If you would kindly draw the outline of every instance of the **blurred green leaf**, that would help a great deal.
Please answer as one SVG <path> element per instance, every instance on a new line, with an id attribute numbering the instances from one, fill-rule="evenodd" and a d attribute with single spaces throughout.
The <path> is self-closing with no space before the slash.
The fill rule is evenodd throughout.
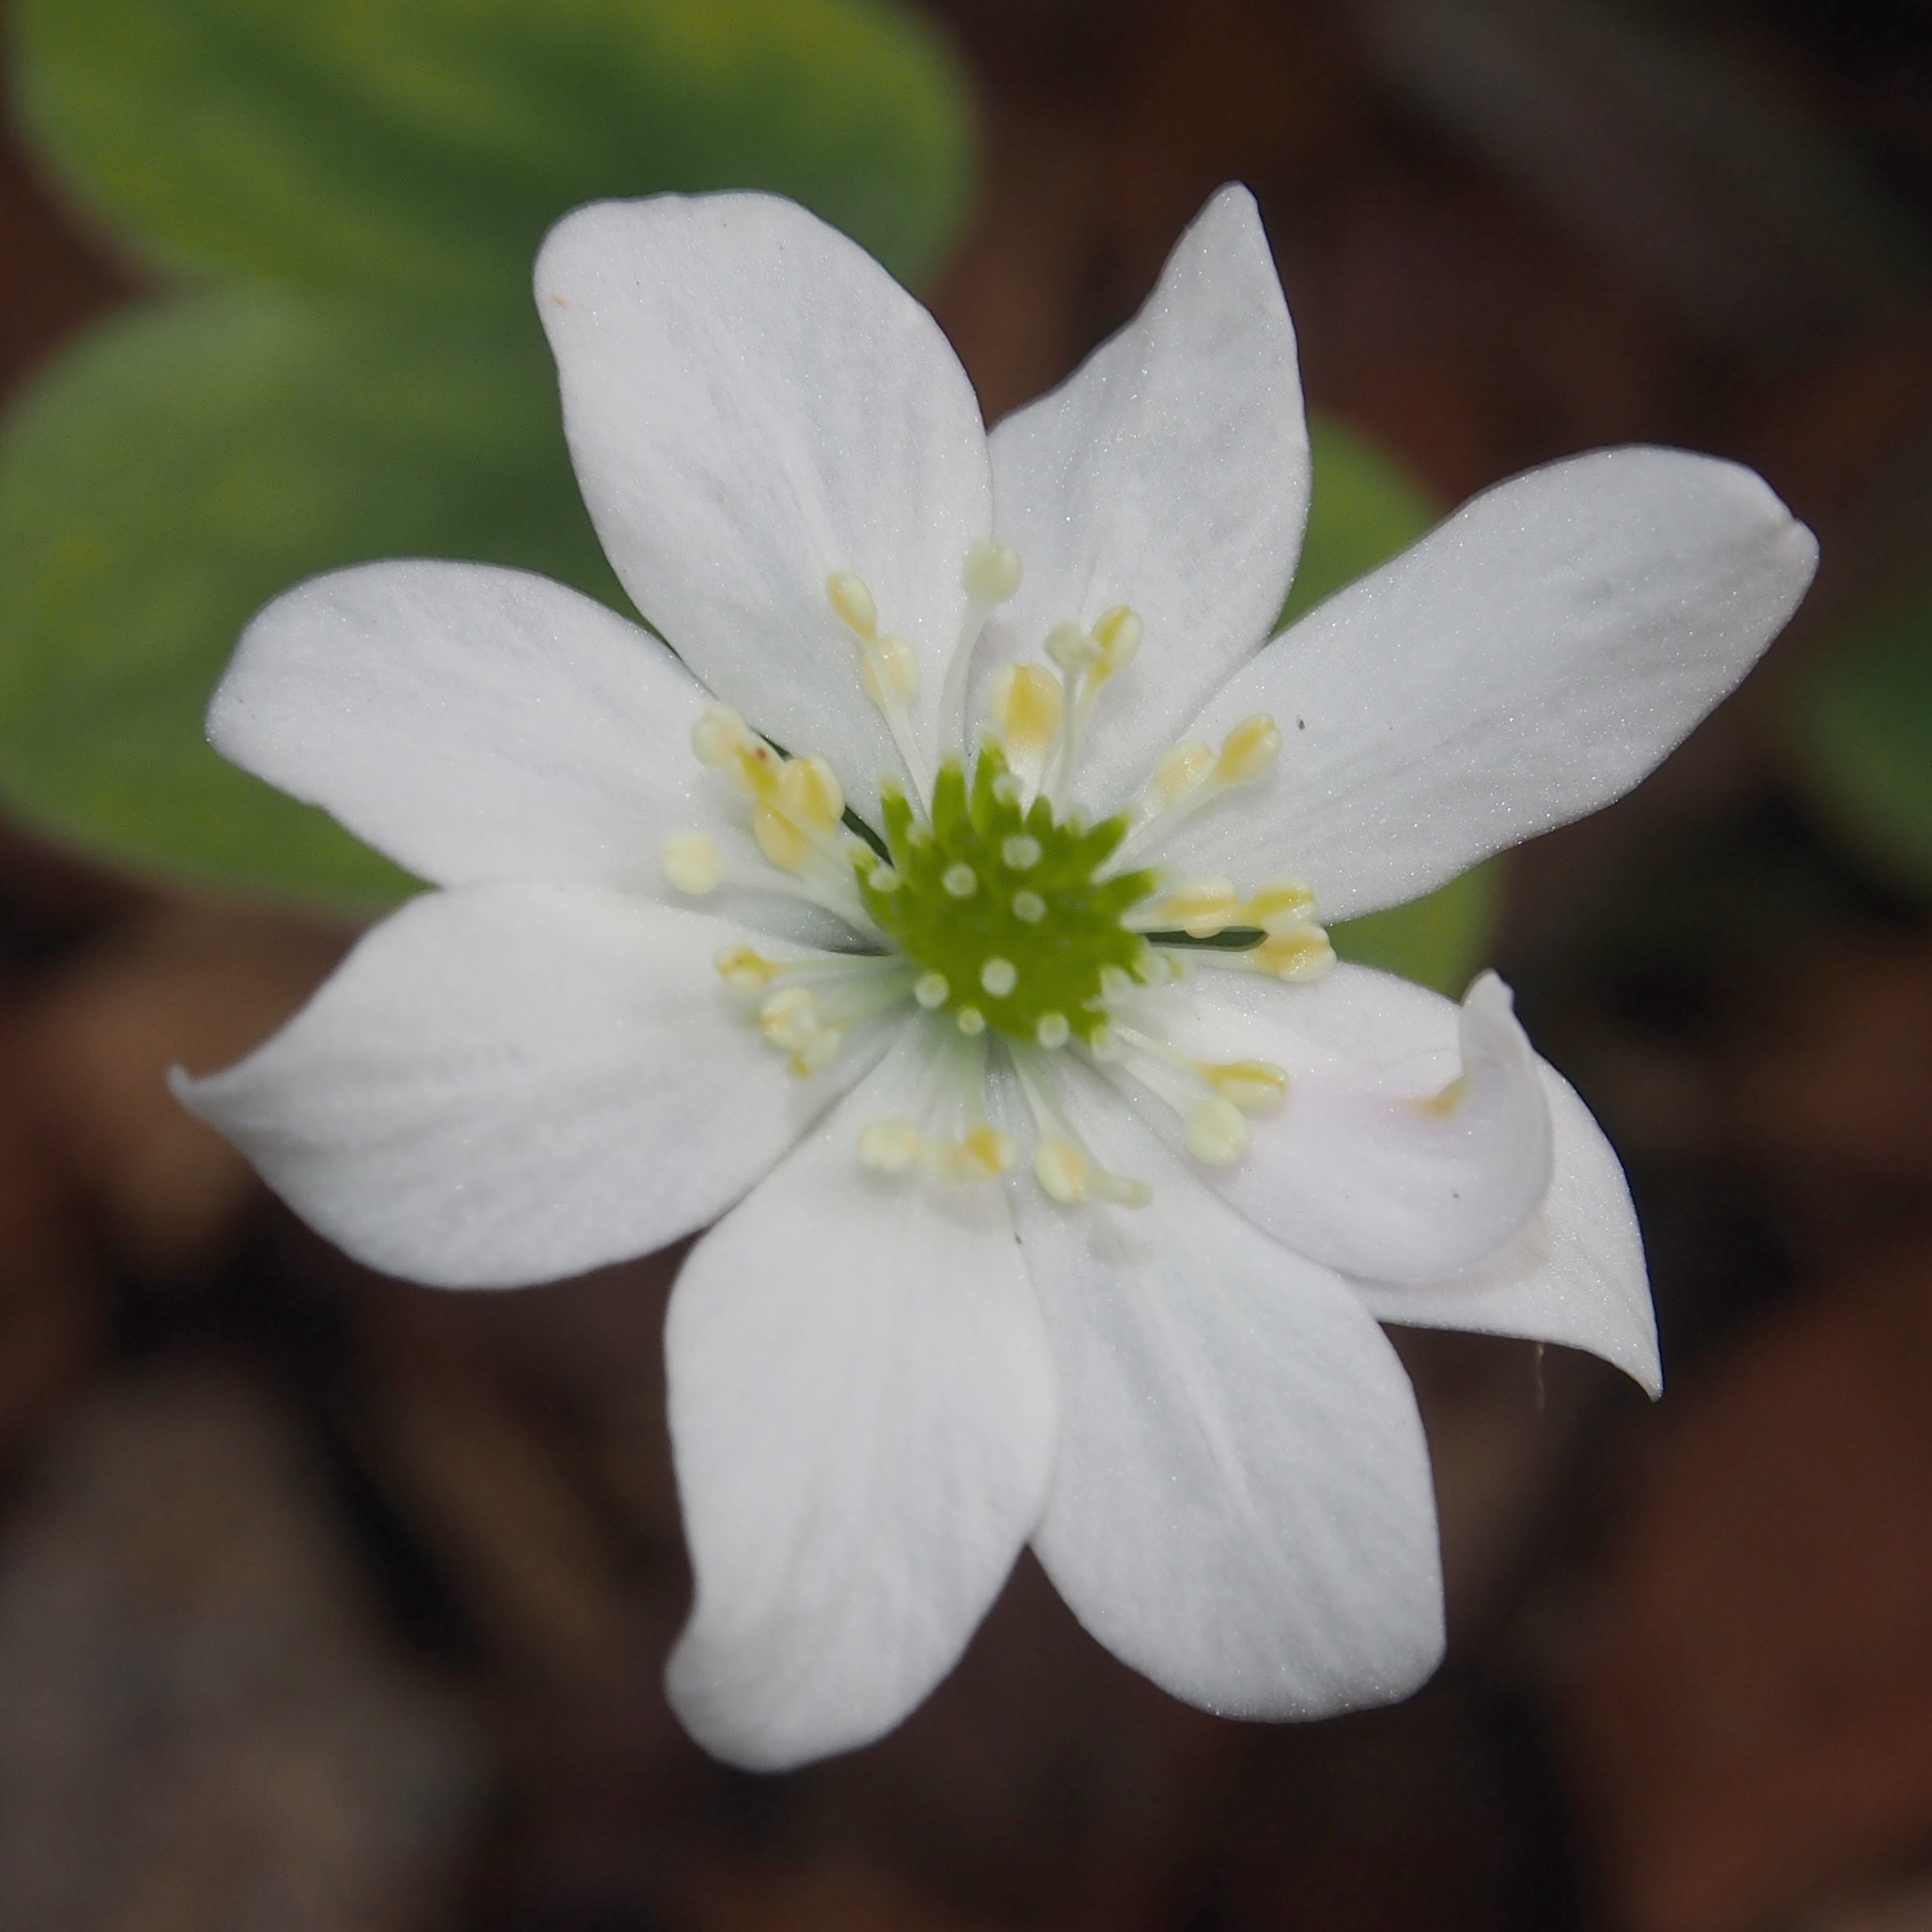
<path id="1" fill-rule="evenodd" d="M 1932 889 L 1932 605 L 1922 605 L 1897 612 L 1809 666 L 1790 685 L 1791 723 L 1802 768 L 1823 810 L 1879 870 L 1920 895 Z"/>
<path id="2" fill-rule="evenodd" d="M 594 198 L 755 187 L 792 196 L 852 236 L 906 281 L 929 273 L 963 216 L 973 168 L 973 130 L 965 86 L 932 34 L 884 0 L 15 0 L 16 98 L 20 119 L 80 200 L 154 267 L 192 276 L 229 276 L 465 309 L 527 304 L 530 266 L 543 233 L 567 209 Z"/>
<path id="3" fill-rule="evenodd" d="M 1419 486 L 1370 441 L 1332 419 L 1316 416 L 1310 422 L 1313 467 L 1313 492 L 1302 558 L 1281 622 L 1292 621 L 1413 543 L 1439 520 L 1440 512 Z M 1459 998 L 1488 953 L 1500 903 L 1502 862 L 1491 860 L 1419 900 L 1331 927 L 1329 935 L 1342 958 L 1416 981 Z"/>
<path id="4" fill-rule="evenodd" d="M 249 887 L 347 908 L 381 906 L 408 889 L 406 878 L 328 820 L 230 767 L 203 743 L 205 703 L 243 625 L 263 603 L 310 574 L 375 556 L 416 554 L 485 560 L 546 572 L 626 608 L 580 506 L 562 441 L 551 374 L 539 339 L 409 329 L 269 294 L 199 297 L 132 312 L 86 339 L 27 394 L 0 443 L 0 791 L 21 818 L 108 857 L 175 877 Z"/>
<path id="5" fill-rule="evenodd" d="M 1440 519 L 1441 511 L 1410 477 L 1365 437 L 1331 418 L 1316 415 L 1309 422 L 1313 471 L 1313 492 L 1300 561 L 1278 626 L 1291 622 L 1418 539 Z"/>

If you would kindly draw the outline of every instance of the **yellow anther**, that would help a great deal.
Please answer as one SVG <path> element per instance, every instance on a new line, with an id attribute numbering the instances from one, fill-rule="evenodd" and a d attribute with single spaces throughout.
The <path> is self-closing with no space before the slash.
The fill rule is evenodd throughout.
<path id="1" fill-rule="evenodd" d="M 712 769 L 728 769 L 755 741 L 741 716 L 729 707 L 714 704 L 705 711 L 692 728 L 691 741 L 694 751 L 700 762 Z"/>
<path id="2" fill-rule="evenodd" d="M 950 987 L 945 975 L 932 970 L 922 975 L 915 985 L 913 990 L 915 1001 L 926 1009 L 934 1010 L 943 1005 L 949 996 Z"/>
<path id="3" fill-rule="evenodd" d="M 803 869 L 815 854 L 816 843 L 788 814 L 773 804 L 760 802 L 753 810 L 752 830 L 760 851 L 770 863 L 782 869 L 795 872 Z"/>
<path id="4" fill-rule="evenodd" d="M 989 1125 L 981 1125 L 948 1149 L 943 1178 L 964 1183 L 994 1178 L 1009 1170 L 1018 1159 L 1019 1146 L 1012 1136 Z"/>
<path id="5" fill-rule="evenodd" d="M 910 648 L 897 636 L 885 636 L 867 643 L 861 667 L 861 683 L 867 697 L 881 708 L 910 703 L 920 684 L 918 660 Z"/>
<path id="6" fill-rule="evenodd" d="M 1113 1204 L 1133 1207 L 1144 1206 L 1151 1201 L 1153 1190 L 1146 1182 L 1134 1178 L 1120 1175 L 1096 1168 L 1089 1176 L 1088 1187 L 1092 1194 Z"/>
<path id="7" fill-rule="evenodd" d="M 901 875 L 890 865 L 879 864 L 872 866 L 865 875 L 866 884 L 872 893 L 887 896 L 901 889 L 903 882 Z"/>
<path id="8" fill-rule="evenodd" d="M 990 700 L 991 720 L 1009 758 L 1023 769 L 1035 770 L 1058 737 L 1064 717 L 1063 685 L 1043 667 L 1032 664 L 1004 667 L 995 679 Z"/>
<path id="9" fill-rule="evenodd" d="M 1204 1065 L 1200 1071 L 1219 1095 L 1248 1115 L 1264 1113 L 1278 1105 L 1288 1091 L 1288 1075 L 1277 1066 L 1265 1061 L 1247 1061 L 1216 1065 Z"/>
<path id="10" fill-rule="evenodd" d="M 1244 956 L 1254 968 L 1286 981 L 1304 981 L 1319 976 L 1333 964 L 1335 956 L 1326 932 L 1319 927 L 1301 925 L 1270 935 L 1261 945 Z"/>
<path id="11" fill-rule="evenodd" d="M 766 958 L 750 947 L 738 945 L 722 950 L 715 958 L 714 966 L 720 976 L 733 990 L 745 993 L 760 991 L 783 970 L 779 963 Z"/>
<path id="12" fill-rule="evenodd" d="M 1077 1146 L 1066 1138 L 1055 1137 L 1041 1141 L 1035 1148 L 1033 1163 L 1035 1175 L 1043 1190 L 1053 1200 L 1064 1205 L 1075 1205 L 1085 1198 L 1088 1190 L 1089 1163 Z"/>
<path id="13" fill-rule="evenodd" d="M 1004 863 L 1011 871 L 1028 871 L 1038 863 L 1043 854 L 1043 850 L 1038 840 L 1027 835 L 1021 834 L 1006 837 L 1001 845 L 1001 855 Z"/>
<path id="14" fill-rule="evenodd" d="M 1130 665 L 1138 653 L 1145 628 L 1138 613 L 1127 606 L 1116 606 L 1105 612 L 1093 627 L 1093 638 L 1099 648 L 1100 657 L 1092 673 L 1092 682 L 1096 685 Z"/>
<path id="15" fill-rule="evenodd" d="M 846 807 L 842 790 L 831 767 L 820 758 L 794 759 L 786 762 L 778 774 L 778 801 L 796 821 L 828 835 L 839 826 Z"/>
<path id="16" fill-rule="evenodd" d="M 1415 1103 L 1418 1110 L 1426 1115 L 1438 1118 L 1451 1117 L 1462 1105 L 1467 1094 L 1467 1075 L 1460 1073 L 1435 1094 L 1426 1096 Z"/>
<path id="17" fill-rule="evenodd" d="M 1158 761 L 1154 769 L 1151 789 L 1156 805 L 1163 808 L 1172 805 L 1196 790 L 1214 768 L 1216 760 L 1212 747 L 1199 741 L 1185 741 L 1171 747 Z"/>
<path id="18" fill-rule="evenodd" d="M 1188 1110 L 1184 1124 L 1186 1144 L 1194 1156 L 1208 1165 L 1226 1166 L 1237 1161 L 1250 1143 L 1250 1130 L 1240 1110 L 1230 1100 L 1216 1093 L 1201 1099 Z"/>
<path id="19" fill-rule="evenodd" d="M 996 956 L 987 958 L 981 969 L 979 978 L 983 990 L 997 998 L 1004 998 L 1012 993 L 1018 981 L 1018 969 L 1010 960 Z"/>
<path id="20" fill-rule="evenodd" d="M 958 861 L 948 866 L 943 874 L 941 882 L 944 891 L 952 897 L 963 900 L 976 894 L 979 882 L 977 874 L 971 865 L 963 861 Z"/>
<path id="21" fill-rule="evenodd" d="M 1242 919 L 1272 934 L 1308 924 L 1314 915 L 1315 900 L 1312 890 L 1298 882 L 1283 881 L 1264 887 L 1253 896 L 1243 910 Z"/>
<path id="22" fill-rule="evenodd" d="M 959 1008 L 955 1017 L 955 1022 L 960 1033 L 969 1036 L 976 1036 L 985 1031 L 987 1023 L 984 1014 L 977 1007 L 967 1006 Z"/>
<path id="23" fill-rule="evenodd" d="M 1155 914 L 1164 922 L 1179 927 L 1194 938 L 1209 938 L 1235 922 L 1242 910 L 1239 896 L 1232 881 L 1219 878 L 1205 878 L 1186 882 L 1163 900 Z"/>
<path id="24" fill-rule="evenodd" d="M 1066 1017 L 1059 1011 L 1049 1011 L 1041 1016 L 1035 1026 L 1035 1038 L 1042 1047 L 1052 1049 L 1064 1047 L 1070 1036 L 1070 1027 Z"/>
<path id="25" fill-rule="evenodd" d="M 982 605 L 998 605 L 1010 599 L 1020 588 L 1023 565 L 1019 552 L 1009 546 L 984 539 L 970 545 L 961 575 L 961 585 L 967 595 Z"/>
<path id="26" fill-rule="evenodd" d="M 1079 676 L 1099 663 L 1103 648 L 1089 632 L 1077 622 L 1066 621 L 1053 627 L 1047 637 L 1043 648 L 1050 660 L 1068 678 Z"/>
<path id="27" fill-rule="evenodd" d="M 674 889 L 698 897 L 711 893 L 720 882 L 720 864 L 715 843 L 709 836 L 694 829 L 671 833 L 664 842 L 662 856 L 664 874 Z"/>
<path id="28" fill-rule="evenodd" d="M 902 1119 L 882 1119 L 868 1123 L 861 1131 L 858 1147 L 861 1164 L 876 1172 L 890 1173 L 904 1173 L 919 1161 L 923 1146 L 922 1138 L 914 1125 Z"/>
<path id="29" fill-rule="evenodd" d="M 743 792 L 757 799 L 774 795 L 782 760 L 772 748 L 748 729 L 741 716 L 728 707 L 717 705 L 709 708 L 693 728 L 691 744 L 701 763 L 725 774 Z"/>
<path id="30" fill-rule="evenodd" d="M 843 623 L 861 639 L 868 642 L 877 637 L 878 615 L 876 602 L 863 579 L 850 570 L 833 573 L 827 581 L 827 595 L 834 610 Z"/>
<path id="31" fill-rule="evenodd" d="M 1241 784 L 1258 777 L 1270 767 L 1279 754 L 1282 743 L 1281 734 L 1274 720 L 1266 714 L 1254 714 L 1234 728 L 1224 741 L 1216 767 L 1216 776 L 1224 784 Z"/>
<path id="32" fill-rule="evenodd" d="M 1048 909 L 1044 897 L 1028 888 L 1014 894 L 1011 908 L 1015 917 L 1026 924 L 1038 924 L 1045 916 Z"/>
<path id="33" fill-rule="evenodd" d="M 783 989 L 765 999 L 759 1009 L 759 1023 L 766 1037 L 774 1045 L 788 1051 L 801 1051 L 805 1044 L 825 1030 L 815 995 L 805 988 Z"/>

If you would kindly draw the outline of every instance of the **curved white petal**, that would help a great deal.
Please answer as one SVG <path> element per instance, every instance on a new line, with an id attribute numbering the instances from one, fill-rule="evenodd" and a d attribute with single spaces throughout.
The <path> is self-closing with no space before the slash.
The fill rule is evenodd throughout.
<path id="1" fill-rule="evenodd" d="M 1356 1279 L 1353 1285 L 1377 1318 L 1390 1322 L 1529 1338 L 1587 1350 L 1620 1369 L 1654 1396 L 1663 1386 L 1656 1326 L 1636 1218 L 1617 1156 L 1574 1090 L 1548 1064 L 1539 1062 L 1552 1125 L 1552 1181 L 1543 1201 L 1513 1240 L 1496 1254 L 1459 1275 L 1407 1284 Z M 1455 1050 L 1459 1013 L 1454 1002 L 1391 975 L 1344 964 L 1310 985 L 1285 986 L 1255 975 L 1201 974 L 1194 984 L 1199 995 L 1236 1013 L 1279 1012 L 1282 1023 L 1335 1050 L 1371 1065 L 1397 1065 Z"/>
<path id="2" fill-rule="evenodd" d="M 704 682 L 791 752 L 827 758 L 851 794 L 870 797 L 876 778 L 897 764 L 886 729 L 859 685 L 859 651 L 828 602 L 828 577 L 853 571 L 872 590 L 882 629 L 912 646 L 922 668 L 914 728 L 929 750 L 939 693 L 967 607 L 959 577 L 969 546 L 990 531 L 990 485 L 983 429 L 972 388 L 937 323 L 857 246 L 796 206 L 766 195 L 737 193 L 596 204 L 566 217 L 545 240 L 535 272 L 540 311 L 560 365 L 566 430 L 590 510 L 613 565 L 639 607 Z"/>
<path id="3" fill-rule="evenodd" d="M 1552 1169 L 1549 1112 L 1533 1052 L 1512 1015 L 1509 991 L 1494 974 L 1483 974 L 1459 1011 L 1459 1053 L 1431 1053 L 1397 1066 L 1348 1059 L 1293 1028 L 1290 1002 L 1263 999 L 1234 1018 L 1227 1006 L 1174 990 L 1147 995 L 1139 1004 L 1144 1024 L 1189 1057 L 1211 1063 L 1262 1060 L 1288 1074 L 1287 1095 L 1273 1110 L 1251 1122 L 1249 1151 L 1230 1166 L 1199 1166 L 1201 1178 L 1269 1234 L 1301 1254 L 1344 1272 L 1389 1280 L 1425 1281 L 1473 1265 L 1500 1250 L 1525 1225 L 1548 1189 Z M 1150 1096 L 1141 1106 L 1177 1148 L 1182 1144 L 1182 1117 Z M 1119 1071 L 1131 1081 L 1131 1059 Z"/>
<path id="4" fill-rule="evenodd" d="M 1663 1379 L 1655 1320 L 1635 1211 L 1617 1156 L 1581 1099 L 1554 1069 L 1541 1066 L 1554 1128 L 1554 1176 L 1545 1201 L 1510 1245 L 1474 1268 L 1445 1280 L 1408 1284 L 1357 1280 L 1353 1284 L 1372 1314 L 1386 1322 L 1530 1338 L 1589 1351 L 1620 1369 L 1653 1397 L 1662 1392 Z"/>
<path id="5" fill-rule="evenodd" d="M 666 833 L 712 816 L 711 778 L 691 752 L 690 728 L 711 698 L 660 641 L 588 598 L 540 576 L 486 565 L 407 560 L 364 565 L 314 578 L 272 602 L 247 629 L 211 704 L 207 731 L 216 750 L 287 792 L 328 809 L 345 826 L 422 877 L 444 886 L 509 878 L 578 881 L 667 899 L 659 854 Z"/>
<path id="6" fill-rule="evenodd" d="M 1427 1449 L 1405 1374 L 1374 1322 L 1335 1275 L 1283 1250 L 1204 1190 L 1094 1081 L 1071 1108 L 1096 1152 L 1153 1186 L 1147 1208 L 1057 1207 L 1034 1188 L 1018 1191 L 1023 1250 L 1045 1316 L 1061 1389 L 1061 1438 L 1053 1492 L 1034 1544 L 1049 1573 L 1088 1630 L 1121 1657 L 1179 1697 L 1231 1716 L 1310 1718 L 1407 1694 L 1436 1666 L 1444 1641 L 1439 1561 Z"/>
<path id="7" fill-rule="evenodd" d="M 300 1015 L 243 1062 L 201 1081 L 174 1076 L 178 1097 L 238 1145 L 272 1188 L 319 1231 L 368 1265 L 440 1286 L 508 1286 L 550 1280 L 657 1248 L 709 1221 L 744 1191 L 868 1065 L 883 1043 L 856 1038 L 819 1075 L 797 1081 L 713 969 L 716 954 L 744 934 L 716 919 L 626 900 L 591 887 L 506 882 L 425 895 L 372 930 Z"/>
<path id="8" fill-rule="evenodd" d="M 1159 851 L 1181 872 L 1297 877 L 1313 886 L 1325 918 L 1343 918 L 1422 895 L 1482 856 L 1594 810 L 1636 784 L 1738 681 L 1794 610 L 1815 570 L 1817 544 L 1755 473 L 1726 462 L 1657 448 L 1602 451 L 1527 473 L 1480 495 L 1402 557 L 1331 599 L 1279 638 L 1207 707 L 1188 735 L 1213 740 L 1252 713 L 1271 713 L 1286 740 L 1274 769 L 1198 814 Z"/>
<path id="9" fill-rule="evenodd" d="M 1138 659 L 1101 692 L 1082 740 L 1074 790 L 1103 808 L 1123 803 L 1185 719 L 1256 649 L 1274 624 L 1294 571 L 1309 501 L 1310 461 L 1292 326 L 1252 195 L 1235 185 L 1221 189 L 1180 239 L 1144 307 L 1061 388 L 1004 421 L 991 435 L 996 529 L 1023 557 L 1022 587 L 989 632 L 975 669 L 965 743 L 981 721 L 992 672 L 1015 656 L 1038 662 L 1047 633 L 1065 620 L 1089 624 L 1116 604 L 1135 607 L 1146 626 Z"/>
<path id="10" fill-rule="evenodd" d="M 1000 1186 L 956 1188 L 862 1169 L 855 1143 L 866 1119 L 907 1113 L 930 1053 L 916 1026 L 879 1071 L 694 1251 L 674 1291 L 667 1329 L 670 1428 L 697 1588 L 694 1611 L 668 1666 L 668 1693 L 683 1724 L 712 1752 L 749 1769 L 780 1769 L 866 1742 L 896 1725 L 951 1669 L 1039 1517 L 1054 1454 L 1054 1396 L 1044 1338 Z"/>

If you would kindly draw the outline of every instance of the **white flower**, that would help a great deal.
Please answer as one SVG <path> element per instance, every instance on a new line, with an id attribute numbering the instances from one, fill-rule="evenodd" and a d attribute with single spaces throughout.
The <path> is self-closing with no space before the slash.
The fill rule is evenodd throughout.
<path id="1" fill-rule="evenodd" d="M 536 274 L 579 479 L 616 571 L 672 648 L 549 581 L 478 565 L 396 561 L 318 578 L 271 605 L 246 634 L 209 718 L 215 744 L 438 885 L 371 932 L 302 1015 L 246 1062 L 179 1090 L 320 1230 L 374 1266 L 451 1286 L 529 1283 L 659 1247 L 716 1219 L 684 1266 L 668 1316 L 671 1426 L 698 1595 L 668 1679 L 684 1723 L 721 1756 L 773 1768 L 859 1744 L 895 1725 L 951 1666 L 1026 1542 L 1098 1639 L 1180 1697 L 1235 1715 L 1309 1716 L 1407 1693 L 1440 1655 L 1440 1586 L 1429 1465 L 1410 1391 L 1378 1319 L 1537 1337 L 1597 1351 L 1654 1390 L 1657 1354 L 1640 1248 L 1618 1165 L 1579 1100 L 1529 1050 L 1493 975 L 1454 1004 L 1330 957 L 1315 920 L 1410 899 L 1492 851 L 1588 811 L 1633 785 L 1738 679 L 1802 594 L 1816 546 L 1757 478 L 1729 464 L 1648 448 L 1599 452 L 1506 483 L 1263 651 L 1299 546 L 1309 468 L 1290 324 L 1251 199 L 1230 188 L 1194 223 L 1141 314 L 1067 383 L 986 436 L 966 377 L 932 319 L 852 245 L 790 204 L 748 194 L 590 207 L 552 233 Z M 845 830 L 847 801 L 892 858 Z"/>

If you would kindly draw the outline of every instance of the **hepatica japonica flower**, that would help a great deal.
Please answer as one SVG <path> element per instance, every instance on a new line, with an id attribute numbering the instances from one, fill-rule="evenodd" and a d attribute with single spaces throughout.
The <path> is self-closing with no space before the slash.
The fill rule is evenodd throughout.
<path id="1" fill-rule="evenodd" d="M 452 1287 L 532 1283 L 657 1248 L 715 1221 L 686 1260 L 667 1316 L 670 1422 L 697 1596 L 668 1677 L 683 1722 L 723 1757 L 774 1768 L 861 1743 L 895 1725 L 951 1666 L 1026 1543 L 1091 1633 L 1179 1697 L 1234 1715 L 1306 1717 L 1406 1694 L 1440 1655 L 1441 1593 L 1429 1465 L 1411 1392 L 1379 1321 L 1532 1336 L 1596 1351 L 1654 1390 L 1658 1365 L 1642 1255 L 1619 1167 L 1582 1104 L 1529 1048 L 1492 974 L 1457 1004 L 1333 958 L 1321 922 L 1414 898 L 1487 853 L 1592 809 L 1634 784 L 1739 678 L 1802 594 L 1816 545 L 1756 477 L 1729 464 L 1652 448 L 1600 452 L 1508 482 L 1270 643 L 1303 529 L 1310 468 L 1290 323 L 1250 197 L 1227 189 L 1181 240 L 1144 310 L 1061 389 L 985 434 L 970 384 L 933 320 L 853 245 L 786 202 L 742 194 L 589 207 L 552 233 L 536 269 L 576 468 L 607 554 L 660 640 L 553 582 L 483 565 L 393 561 L 326 575 L 282 597 L 249 629 L 212 706 L 210 736 L 227 756 L 334 816 L 437 886 L 371 931 L 301 1016 L 238 1066 L 179 1088 L 314 1225 L 376 1267 Z"/>

